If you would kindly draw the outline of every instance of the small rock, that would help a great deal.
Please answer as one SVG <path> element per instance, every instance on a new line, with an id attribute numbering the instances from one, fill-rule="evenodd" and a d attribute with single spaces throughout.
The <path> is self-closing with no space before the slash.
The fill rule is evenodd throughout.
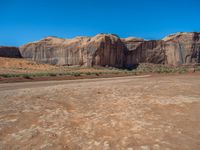
<path id="1" fill-rule="evenodd" d="M 109 142 L 107 141 L 105 141 L 103 145 L 104 145 L 103 150 L 109 150 L 110 148 Z"/>
<path id="2" fill-rule="evenodd" d="M 150 147 L 148 146 L 141 146 L 141 149 L 144 150 L 150 150 Z"/>
<path id="3" fill-rule="evenodd" d="M 153 146 L 153 149 L 155 150 L 159 150 L 160 149 L 160 145 L 156 144 Z"/>

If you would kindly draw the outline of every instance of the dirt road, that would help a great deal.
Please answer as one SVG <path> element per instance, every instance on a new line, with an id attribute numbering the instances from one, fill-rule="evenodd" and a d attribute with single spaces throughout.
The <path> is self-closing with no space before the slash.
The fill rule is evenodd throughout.
<path id="1" fill-rule="evenodd" d="M 173 76 L 159 76 L 133 77 L 122 77 L 110 79 L 88 79 L 72 81 L 60 81 L 21 83 L 0 84 L 0 149 L 7 150 L 18 149 L 22 150 L 33 149 L 42 149 L 55 150 L 70 149 L 75 150 L 83 149 L 89 150 L 100 149 L 107 150 L 111 149 L 116 150 L 170 150 L 196 150 L 200 149 L 200 76 L 198 75 L 177 75 Z"/>
<path id="2" fill-rule="evenodd" d="M 142 75 L 138 76 L 134 76 L 120 77 L 108 78 L 86 79 L 67 80 L 63 80 L 45 81 L 29 82 L 10 83 L 4 83 L 0 84 L 0 91 L 9 90 L 21 89 L 26 88 L 34 88 L 45 87 L 58 85 L 69 84 L 83 83 L 94 82 L 108 82 L 108 81 L 112 82 L 118 80 L 125 80 L 141 78 L 149 77 L 152 75 Z"/>

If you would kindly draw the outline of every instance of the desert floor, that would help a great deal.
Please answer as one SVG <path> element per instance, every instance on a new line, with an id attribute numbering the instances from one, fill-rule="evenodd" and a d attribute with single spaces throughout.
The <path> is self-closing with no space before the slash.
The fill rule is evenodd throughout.
<path id="1" fill-rule="evenodd" d="M 5 150 L 11 150 L 18 149 L 22 150 L 37 149 L 55 150 L 66 149 L 78 150 L 82 149 L 87 150 L 107 150 L 111 149 L 116 150 L 173 150 L 200 150 L 200 75 L 196 74 L 192 75 L 182 75 L 160 76 L 137 76 L 97 79 L 86 79 L 71 81 L 47 81 L 37 82 L 15 83 L 0 84 L 0 149 Z"/>

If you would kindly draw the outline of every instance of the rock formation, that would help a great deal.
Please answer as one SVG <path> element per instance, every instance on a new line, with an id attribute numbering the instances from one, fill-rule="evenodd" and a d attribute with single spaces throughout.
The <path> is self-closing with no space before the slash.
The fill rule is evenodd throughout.
<path id="1" fill-rule="evenodd" d="M 47 37 L 39 41 L 27 44 L 20 47 L 20 51 L 23 57 L 36 61 L 40 62 L 53 64 L 58 65 L 68 65 L 93 66 L 97 65 L 101 66 L 124 67 L 130 67 L 140 63 L 153 63 L 157 64 L 178 65 L 190 63 L 195 63 L 200 62 L 200 33 L 190 32 L 192 33 L 179 33 L 168 36 L 161 40 L 146 40 L 132 37 L 123 39 L 119 38 L 117 35 L 109 34 L 99 34 L 93 37 L 77 37 L 73 39 L 65 39 L 53 37 Z"/>
<path id="2" fill-rule="evenodd" d="M 124 45 L 121 41 L 120 38 L 115 35 L 107 34 L 109 35 L 103 34 L 99 34 L 94 37 L 77 37 L 73 39 L 64 39 L 53 37 L 48 37 L 40 41 L 32 43 L 27 44 L 19 48 L 23 57 L 31 59 L 35 61 L 59 65 L 71 65 L 92 66 L 97 65 L 104 66 L 123 67 L 124 62 L 122 61 L 125 59 L 124 54 Z"/>
<path id="3" fill-rule="evenodd" d="M 164 64 L 165 62 L 165 57 L 164 42 L 162 41 L 158 41 L 154 40 L 146 41 L 144 39 L 132 38 L 125 38 L 127 39 L 122 39 L 122 40 L 125 45 L 127 49 L 126 54 L 126 65 L 127 67 L 131 67 L 133 65 L 141 63 L 147 63 Z"/>
<path id="4" fill-rule="evenodd" d="M 21 54 L 20 53 L 19 48 L 15 47 L 1 46 L 0 47 L 0 57 L 8 57 L 17 58 L 21 58 Z"/>
<path id="5" fill-rule="evenodd" d="M 167 57 L 166 58 L 166 64 L 177 65 L 195 63 L 200 63 L 200 31 L 199 33 L 195 32 L 187 33 L 182 32 L 184 33 L 178 33 L 170 35 L 164 38 L 163 40 L 165 43 L 165 52 Z"/>

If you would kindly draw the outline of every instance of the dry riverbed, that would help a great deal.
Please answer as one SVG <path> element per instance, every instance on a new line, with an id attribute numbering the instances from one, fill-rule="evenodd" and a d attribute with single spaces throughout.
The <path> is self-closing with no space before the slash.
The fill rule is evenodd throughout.
<path id="1" fill-rule="evenodd" d="M 66 149 L 78 150 L 80 149 L 87 150 L 92 149 L 107 150 L 111 149 L 116 150 L 171 150 L 200 150 L 200 74 L 184 74 L 182 75 L 160 76 L 137 76 L 101 79 L 88 79 L 72 81 L 60 81 L 16 83 L 0 84 L 0 149 L 5 150 L 11 150 L 18 149 L 22 150 L 33 149 L 59 150 Z"/>

